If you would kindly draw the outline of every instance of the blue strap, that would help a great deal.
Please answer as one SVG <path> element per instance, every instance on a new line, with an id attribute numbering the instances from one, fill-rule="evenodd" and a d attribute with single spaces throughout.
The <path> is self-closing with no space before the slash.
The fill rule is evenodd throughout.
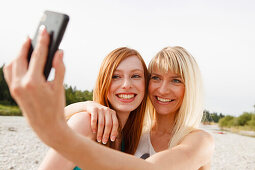
<path id="1" fill-rule="evenodd" d="M 82 169 L 76 166 L 73 170 L 82 170 Z"/>

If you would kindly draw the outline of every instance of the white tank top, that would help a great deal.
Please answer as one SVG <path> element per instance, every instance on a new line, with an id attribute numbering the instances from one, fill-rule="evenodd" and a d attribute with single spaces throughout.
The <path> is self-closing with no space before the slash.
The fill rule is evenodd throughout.
<path id="1" fill-rule="evenodd" d="M 136 151 L 134 155 L 137 157 L 144 159 L 145 159 L 151 156 L 156 153 L 151 143 L 150 136 L 150 132 L 144 132 L 141 137 Z"/>

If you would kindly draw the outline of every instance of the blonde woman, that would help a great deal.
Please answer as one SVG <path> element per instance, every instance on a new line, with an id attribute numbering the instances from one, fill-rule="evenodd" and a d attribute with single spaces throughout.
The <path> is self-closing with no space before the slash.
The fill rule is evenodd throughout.
<path id="1" fill-rule="evenodd" d="M 149 136 L 150 141 L 146 141 L 154 149 L 155 153 L 145 160 L 105 147 L 94 142 L 86 137 L 79 135 L 68 127 L 63 116 L 64 111 L 63 98 L 63 90 L 57 90 L 62 87 L 64 74 L 63 75 L 64 66 L 61 52 L 56 54 L 53 65 L 56 71 L 55 80 L 51 85 L 43 80 L 43 65 L 47 52 L 46 51 L 49 39 L 48 34 L 43 31 L 39 42 L 35 52 L 32 57 L 33 62 L 37 67 L 23 65 L 26 61 L 26 57 L 29 45 L 29 41 L 25 43 L 17 59 L 9 65 L 5 67 L 4 72 L 12 94 L 20 106 L 24 115 L 28 120 L 35 131 L 41 139 L 41 140 L 78 166 L 85 169 L 140 169 L 156 169 L 208 169 L 214 146 L 213 138 L 207 133 L 198 129 L 202 114 L 200 76 L 198 67 L 192 56 L 187 53 L 187 51 L 180 47 L 163 49 L 152 61 L 149 68 L 151 75 L 151 79 L 149 85 L 149 95 L 154 108 L 152 114 Z M 138 147 L 137 152 L 140 151 L 143 155 L 143 150 Z M 26 97 L 31 96 L 33 102 Z"/>

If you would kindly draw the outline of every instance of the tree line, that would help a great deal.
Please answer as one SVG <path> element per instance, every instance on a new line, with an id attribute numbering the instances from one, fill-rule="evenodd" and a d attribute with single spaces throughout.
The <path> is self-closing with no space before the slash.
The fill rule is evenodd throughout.
<path id="1" fill-rule="evenodd" d="M 68 86 L 69 85 L 64 85 L 65 88 L 66 104 L 67 105 L 77 102 L 83 101 L 92 100 L 93 93 L 92 91 L 84 90 L 86 91 L 77 90 L 76 87 Z M 4 65 L 0 67 L 0 104 L 5 105 L 17 106 L 17 105 L 14 99 L 11 97 L 9 89 L 6 82 L 4 78 L 3 69 L 3 68 Z"/>
<path id="2" fill-rule="evenodd" d="M 204 110 L 203 115 L 202 122 L 205 123 L 213 123 L 211 122 L 216 123 L 218 123 L 220 119 L 225 117 L 226 116 L 221 113 L 219 113 L 219 114 L 215 112 L 211 113 L 207 110 Z"/>
<path id="3" fill-rule="evenodd" d="M 219 126 L 223 128 L 225 127 L 228 128 L 235 127 L 233 128 L 238 128 L 242 127 L 245 130 L 254 130 L 255 132 L 255 113 L 245 112 L 244 113 L 237 117 L 232 116 L 228 115 L 223 118 L 219 120 Z"/>
<path id="4" fill-rule="evenodd" d="M 237 117 L 229 115 L 223 115 L 221 112 L 220 114 L 213 112 L 215 113 L 211 113 L 207 110 L 204 110 L 202 121 L 202 123 L 207 124 L 214 123 L 218 123 L 219 127 L 224 128 L 233 128 L 243 130 L 251 130 L 255 131 L 255 113 L 249 112 L 245 112 L 239 116 Z"/>

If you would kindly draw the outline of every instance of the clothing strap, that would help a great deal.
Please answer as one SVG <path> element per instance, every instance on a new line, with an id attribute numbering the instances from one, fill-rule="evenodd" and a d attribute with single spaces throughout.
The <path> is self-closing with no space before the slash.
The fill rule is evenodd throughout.
<path id="1" fill-rule="evenodd" d="M 121 151 L 124 152 L 125 152 L 125 144 L 124 140 L 122 140 L 121 145 Z"/>

